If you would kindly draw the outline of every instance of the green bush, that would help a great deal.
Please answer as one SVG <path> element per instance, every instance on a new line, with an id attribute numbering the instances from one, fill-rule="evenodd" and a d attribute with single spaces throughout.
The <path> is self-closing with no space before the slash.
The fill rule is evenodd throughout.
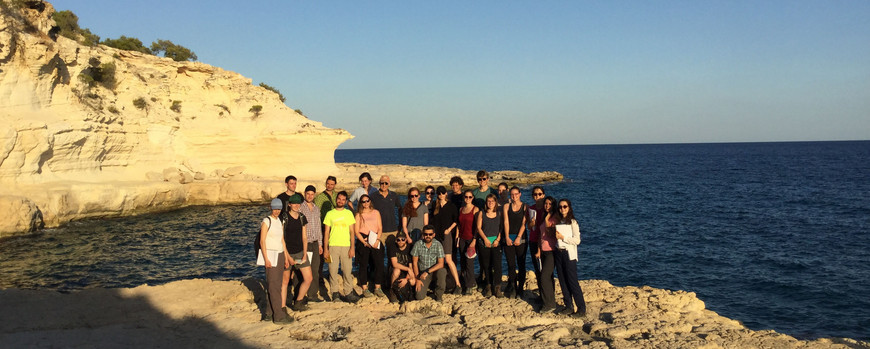
<path id="1" fill-rule="evenodd" d="M 134 100 L 133 101 L 133 105 L 137 108 L 141 110 L 146 108 L 148 104 L 147 103 L 143 97 L 140 97 Z"/>
<path id="2" fill-rule="evenodd" d="M 123 50 L 134 51 L 151 54 L 151 50 L 144 46 L 144 45 L 139 39 L 132 37 L 127 37 L 122 35 L 117 39 L 104 39 L 101 44 L 111 47 Z"/>
<path id="3" fill-rule="evenodd" d="M 78 21 L 78 17 L 71 11 L 66 10 L 55 12 L 52 16 L 56 23 L 58 28 L 58 34 L 76 41 L 84 45 L 92 46 L 99 43 L 100 37 L 90 32 L 90 30 L 86 28 L 80 28 Z"/>
<path id="4" fill-rule="evenodd" d="M 155 42 L 152 42 L 150 49 L 151 53 L 155 55 L 162 53 L 164 57 L 168 57 L 176 61 L 197 61 L 197 55 L 189 49 L 185 47 L 175 44 L 168 40 L 159 39 Z"/>
<path id="5" fill-rule="evenodd" d="M 259 117 L 263 107 L 260 105 L 253 105 L 248 111 L 253 113 L 252 119 L 255 119 Z"/>
<path id="6" fill-rule="evenodd" d="M 170 107 L 171 110 L 177 113 L 180 113 L 181 109 L 181 101 L 179 100 L 174 100 L 172 103 L 172 105 Z"/>
<path id="7" fill-rule="evenodd" d="M 304 116 L 303 111 L 302 113 L 301 109 L 295 109 L 294 111 L 300 115 Z"/>
<path id="8" fill-rule="evenodd" d="M 270 91 L 274 92 L 279 95 L 279 100 L 283 103 L 285 102 L 285 98 L 278 89 L 262 82 L 258 85 Z"/>
<path id="9" fill-rule="evenodd" d="M 108 111 L 114 114 L 119 114 L 119 110 L 113 105 L 112 105 L 107 108 Z"/>
<path id="10" fill-rule="evenodd" d="M 116 82 L 115 76 L 116 70 L 115 64 L 111 62 L 101 64 L 97 58 L 93 57 L 89 59 L 89 67 L 82 70 L 78 77 L 82 82 L 90 87 L 94 86 L 98 83 L 109 89 L 114 89 Z"/>

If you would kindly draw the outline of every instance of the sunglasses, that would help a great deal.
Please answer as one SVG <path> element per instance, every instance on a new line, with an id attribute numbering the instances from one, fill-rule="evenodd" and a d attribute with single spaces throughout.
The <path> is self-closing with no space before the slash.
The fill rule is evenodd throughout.
<path id="1" fill-rule="evenodd" d="M 485 181 L 488 179 L 486 178 L 477 178 L 477 181 Z"/>
<path id="2" fill-rule="evenodd" d="M 463 198 L 468 199 L 473 199 L 473 196 L 466 196 Z"/>
<path id="3" fill-rule="evenodd" d="M 426 191 L 425 194 L 427 195 L 431 195 L 435 192 L 431 191 Z"/>
<path id="4" fill-rule="evenodd" d="M 412 194 L 414 195 L 410 195 L 410 197 L 415 198 L 419 197 L 421 195 L 417 194 Z"/>
<path id="5" fill-rule="evenodd" d="M 560 208 L 562 209 L 566 209 L 570 207 L 566 205 L 565 205 L 561 205 Z"/>
<path id="6" fill-rule="evenodd" d="M 407 241 L 406 240 L 406 238 L 397 238 L 396 241 L 401 242 Z"/>
<path id="7" fill-rule="evenodd" d="M 536 197 L 544 196 L 544 194 L 542 193 L 534 193 L 533 196 Z"/>
<path id="8" fill-rule="evenodd" d="M 379 182 L 380 185 L 388 185 L 391 183 L 387 182 Z"/>
<path id="9" fill-rule="evenodd" d="M 432 233 L 424 233 L 421 235 L 426 236 L 433 236 L 436 234 Z"/>
<path id="10" fill-rule="evenodd" d="M 363 201 L 360 201 L 360 203 L 369 203 L 370 201 L 371 200 L 367 200 Z"/>

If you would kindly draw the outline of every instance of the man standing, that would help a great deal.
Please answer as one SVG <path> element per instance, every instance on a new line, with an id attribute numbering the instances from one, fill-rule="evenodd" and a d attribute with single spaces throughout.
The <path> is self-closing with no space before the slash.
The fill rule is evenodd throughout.
<path id="1" fill-rule="evenodd" d="M 490 194 L 494 194 L 498 198 L 498 193 L 495 189 L 488 187 L 489 181 L 489 176 L 485 170 L 480 170 L 477 174 L 477 180 L 479 184 L 479 188 L 474 189 L 473 192 L 474 197 L 473 204 L 479 208 L 482 212 L 484 210 L 486 197 Z"/>
<path id="2" fill-rule="evenodd" d="M 453 176 L 449 181 L 452 191 L 448 195 L 448 200 L 454 204 L 457 209 L 463 208 L 464 204 L 463 195 L 462 189 L 464 185 L 464 182 L 460 176 Z"/>
<path id="3" fill-rule="evenodd" d="M 378 191 L 371 196 L 373 207 L 380 213 L 383 232 L 381 236 L 381 243 L 386 245 L 392 243 L 399 228 L 398 212 L 401 212 L 401 206 L 399 198 L 397 194 L 389 189 L 391 177 L 384 175 L 380 178 Z"/>
<path id="4" fill-rule="evenodd" d="M 372 180 L 371 175 L 367 172 L 363 172 L 359 177 L 360 187 L 354 190 L 349 199 L 348 204 L 351 210 L 353 210 L 361 196 L 365 194 L 372 196 L 379 190 L 371 186 Z"/>
<path id="5" fill-rule="evenodd" d="M 355 302 L 360 299 L 354 294 L 353 286 L 352 261 L 354 257 L 353 243 L 355 235 L 355 219 L 351 210 L 345 208 L 348 196 L 346 192 L 342 191 L 336 194 L 336 207 L 328 212 L 323 220 L 325 226 L 324 237 L 325 242 L 324 257 L 329 262 L 330 284 L 333 301 L 338 301 L 343 294 L 348 302 Z M 338 270 L 341 266 L 343 277 L 343 282 L 339 283 Z"/>
<path id="6" fill-rule="evenodd" d="M 422 241 L 414 244 L 411 253 L 413 259 L 412 263 L 416 277 L 418 281 L 416 287 L 416 299 L 420 300 L 424 299 L 434 276 L 436 283 L 435 300 L 440 302 L 443 294 L 446 288 L 446 271 L 444 268 L 444 255 L 443 247 L 440 242 L 434 239 L 434 228 L 431 224 L 423 227 Z"/>
<path id="7" fill-rule="evenodd" d="M 323 251 L 322 222 L 319 209 L 313 201 L 317 191 L 313 185 L 310 185 L 305 188 L 304 195 L 304 201 L 301 206 L 300 211 L 307 219 L 306 231 L 308 244 L 308 252 L 311 257 L 310 261 L 312 268 L 312 281 L 307 296 L 309 301 L 318 302 L 322 301 L 317 295 L 319 290 L 321 278 L 321 272 L 323 268 L 323 261 L 322 257 Z"/>
<path id="8" fill-rule="evenodd" d="M 320 210 L 320 214 L 322 218 L 325 218 L 326 214 L 331 210 L 336 207 L 336 195 L 334 191 L 337 182 L 336 177 L 332 176 L 328 176 L 325 183 L 325 190 L 319 194 L 314 198 L 314 202 Z"/>
<path id="9" fill-rule="evenodd" d="M 289 211 L 288 201 L 290 197 L 295 196 L 299 196 L 300 202 L 302 201 L 302 195 L 296 192 L 297 183 L 297 179 L 294 175 L 290 175 L 285 178 L 286 191 L 278 195 L 277 198 L 281 200 L 284 206 L 281 213 L 280 217 L 285 220 Z"/>

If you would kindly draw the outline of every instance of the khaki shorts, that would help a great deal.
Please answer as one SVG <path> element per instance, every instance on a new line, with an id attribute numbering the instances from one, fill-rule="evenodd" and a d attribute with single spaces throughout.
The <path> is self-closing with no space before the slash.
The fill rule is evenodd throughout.
<path id="1" fill-rule="evenodd" d="M 291 270 L 294 268 L 299 269 L 309 267 L 311 266 L 310 261 L 311 260 L 306 259 L 304 263 L 299 263 L 299 261 L 301 261 L 303 257 L 303 252 L 293 254 L 289 254 L 292 259 L 298 263 L 294 265 L 290 265 L 290 267 L 284 270 Z"/>
<path id="2" fill-rule="evenodd" d="M 390 232 L 382 232 L 382 233 L 379 238 L 380 242 L 385 246 L 387 245 L 387 237 L 393 237 L 389 240 L 394 241 L 395 237 L 398 231 L 392 231 Z"/>

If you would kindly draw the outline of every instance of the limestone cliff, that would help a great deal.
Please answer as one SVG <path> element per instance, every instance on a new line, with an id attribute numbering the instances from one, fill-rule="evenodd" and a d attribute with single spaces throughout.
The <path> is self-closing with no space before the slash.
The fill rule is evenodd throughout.
<path id="1" fill-rule="evenodd" d="M 181 62 L 136 52 L 119 50 L 100 45 L 86 46 L 56 34 L 52 4 L 40 1 L 2 0 L 0 6 L 0 186 L 0 238 L 4 233 L 33 230 L 44 222 L 51 227 L 71 218 L 134 210 L 146 211 L 185 204 L 190 189 L 179 184 L 195 180 L 227 180 L 226 170 L 240 165 L 248 176 L 279 177 L 291 172 L 301 178 L 322 178 L 336 171 L 334 152 L 337 146 L 352 136 L 345 130 L 328 128 L 297 113 L 283 104 L 275 93 L 253 85 L 251 80 L 236 73 L 198 62 Z M 102 77 L 105 82 L 94 81 L 95 72 L 104 72 L 114 70 L 113 78 Z M 179 180 L 164 183 L 164 171 L 174 169 Z M 232 202 L 240 200 L 218 197 L 209 202 Z M 213 184 L 219 195 L 227 184 Z"/>

